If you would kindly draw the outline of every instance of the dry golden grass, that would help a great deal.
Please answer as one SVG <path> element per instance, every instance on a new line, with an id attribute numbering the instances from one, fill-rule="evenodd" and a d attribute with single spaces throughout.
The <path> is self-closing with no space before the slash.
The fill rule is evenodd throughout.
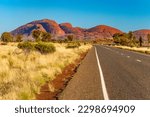
<path id="1" fill-rule="evenodd" d="M 34 51 L 33 51 L 29 53 L 23 51 L 17 48 L 17 44 L 15 43 L 11 43 L 7 45 L 0 45 L 0 99 L 35 99 L 35 93 L 39 93 L 40 89 L 41 86 L 47 81 L 53 80 L 57 74 L 61 73 L 63 68 L 69 64 L 74 62 L 76 60 L 75 59 L 79 58 L 81 53 L 85 52 L 92 47 L 90 46 L 92 45 L 83 45 L 78 48 L 74 49 L 67 49 L 65 48 L 65 44 L 55 44 L 56 48 L 56 52 L 51 54 L 42 54 L 38 52 Z"/>
<path id="2" fill-rule="evenodd" d="M 146 47 L 140 47 L 136 48 L 138 47 L 134 47 L 122 46 L 115 46 L 115 47 L 128 50 L 134 51 L 142 53 L 150 54 L 150 48 Z"/>

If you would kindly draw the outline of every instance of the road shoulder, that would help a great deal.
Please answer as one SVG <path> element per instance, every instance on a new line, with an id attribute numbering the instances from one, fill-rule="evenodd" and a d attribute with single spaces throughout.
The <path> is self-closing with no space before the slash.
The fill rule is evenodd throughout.
<path id="1" fill-rule="evenodd" d="M 103 99 L 103 96 L 101 87 L 101 83 L 99 74 L 98 67 L 95 54 L 95 51 L 94 46 L 89 52 L 85 58 L 82 62 L 76 73 L 65 89 L 59 97 L 60 100 L 98 100 Z"/>

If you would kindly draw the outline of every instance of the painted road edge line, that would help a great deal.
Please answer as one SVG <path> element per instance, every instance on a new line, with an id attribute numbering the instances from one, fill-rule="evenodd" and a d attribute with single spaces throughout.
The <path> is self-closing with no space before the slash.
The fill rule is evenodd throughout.
<path id="1" fill-rule="evenodd" d="M 139 62 L 143 62 L 141 60 L 138 59 L 135 61 Z"/>
<path id="2" fill-rule="evenodd" d="M 104 78 L 102 70 L 99 59 L 96 47 L 95 48 L 95 52 L 98 66 L 100 75 L 101 82 L 103 95 L 104 96 L 104 100 L 109 100 L 109 98 L 106 87 Z"/>

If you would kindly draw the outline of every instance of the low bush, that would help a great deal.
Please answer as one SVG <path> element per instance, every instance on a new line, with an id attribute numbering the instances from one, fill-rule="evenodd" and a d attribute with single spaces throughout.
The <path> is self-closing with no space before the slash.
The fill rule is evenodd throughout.
<path id="1" fill-rule="evenodd" d="M 18 48 L 25 50 L 35 50 L 35 44 L 30 42 L 22 42 L 24 43 L 19 43 L 18 46 Z"/>
<path id="2" fill-rule="evenodd" d="M 36 43 L 28 42 L 22 42 L 24 43 L 20 43 L 18 44 L 18 48 L 25 50 L 30 50 L 28 51 L 35 50 L 36 50 L 42 53 L 51 53 L 56 51 L 56 49 L 54 45 L 50 43 L 40 42 Z"/>
<path id="3" fill-rule="evenodd" d="M 54 45 L 50 43 L 39 42 L 39 44 L 38 42 L 35 46 L 35 49 L 42 53 L 52 53 L 56 51 L 56 49 Z"/>
<path id="4" fill-rule="evenodd" d="M 82 45 L 78 42 L 71 42 L 73 43 L 68 43 L 66 47 L 67 48 L 77 48 L 81 46 Z"/>

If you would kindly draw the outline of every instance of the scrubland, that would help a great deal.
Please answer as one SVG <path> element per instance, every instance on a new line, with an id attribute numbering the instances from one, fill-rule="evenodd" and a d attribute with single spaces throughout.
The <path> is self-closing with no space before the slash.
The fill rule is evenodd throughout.
<path id="1" fill-rule="evenodd" d="M 148 47 L 135 47 L 121 46 L 115 46 L 115 47 L 128 50 L 142 53 L 150 54 L 150 48 Z"/>
<path id="2" fill-rule="evenodd" d="M 56 48 L 56 52 L 47 54 L 41 54 L 40 52 L 36 51 L 30 51 L 30 52 L 21 50 L 17 47 L 17 43 L 10 43 L 6 45 L 0 45 L 0 99 L 35 99 L 35 94 L 39 94 L 41 86 L 45 84 L 48 81 L 55 79 L 55 76 L 61 73 L 63 69 L 64 68 L 68 65 L 72 63 L 81 56 L 80 55 L 80 54 L 85 52 L 92 47 L 88 44 L 85 45 L 81 44 L 81 46 L 77 48 L 66 48 L 66 44 L 62 44 L 56 43 L 54 44 Z"/>

